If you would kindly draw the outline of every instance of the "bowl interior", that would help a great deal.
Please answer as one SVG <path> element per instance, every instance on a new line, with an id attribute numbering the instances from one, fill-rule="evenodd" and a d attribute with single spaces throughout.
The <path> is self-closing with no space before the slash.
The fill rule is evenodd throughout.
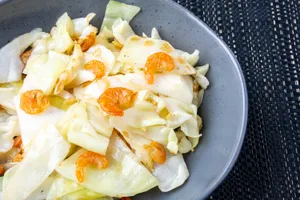
<path id="1" fill-rule="evenodd" d="M 186 183 L 181 187 L 169 193 L 161 193 L 158 189 L 154 189 L 149 192 L 137 196 L 133 199 L 158 199 L 171 200 L 182 199 L 182 197 L 187 200 L 201 199 L 206 196 L 220 183 L 230 170 L 239 152 L 243 139 L 246 127 L 247 109 L 247 96 L 243 76 L 237 62 L 231 52 L 223 42 L 202 22 L 187 11 L 171 1 L 165 0 L 123 0 L 127 3 L 132 3 L 141 7 L 142 11 L 131 23 L 135 31 L 140 34 L 144 32 L 149 35 L 153 26 L 157 27 L 163 39 L 170 41 L 175 47 L 191 52 L 195 49 L 200 50 L 200 64 L 210 63 L 211 67 L 208 76 L 210 83 L 209 88 L 205 94 L 204 101 L 200 110 L 204 125 L 202 131 L 203 137 L 196 151 L 185 156 L 186 162 L 190 171 L 190 177 Z M 67 12 L 72 18 L 84 16 L 91 12 L 95 12 L 97 16 L 92 23 L 100 27 L 101 23 L 108 0 L 88 0 L 84 1 L 64 0 L 50 0 L 46 1 L 34 0 L 13 0 L 5 2 L 0 8 L 0 46 L 2 46 L 15 37 L 36 27 L 40 27 L 47 31 L 54 25 L 56 20 L 62 13 Z"/>

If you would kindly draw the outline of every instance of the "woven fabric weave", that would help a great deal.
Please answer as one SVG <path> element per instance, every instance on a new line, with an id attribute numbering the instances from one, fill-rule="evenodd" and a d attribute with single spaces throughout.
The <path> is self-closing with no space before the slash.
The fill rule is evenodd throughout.
<path id="1" fill-rule="evenodd" d="M 289 200 L 296 200 L 300 199 L 300 121 L 300 88 L 299 84 L 300 68 L 300 0 L 177 0 L 175 1 L 190 10 L 212 28 L 226 42 L 236 55 L 240 63 L 246 79 L 249 97 L 249 118 L 247 132 L 243 148 L 236 164 L 224 183 L 207 199 L 236 200 L 276 199 Z"/>

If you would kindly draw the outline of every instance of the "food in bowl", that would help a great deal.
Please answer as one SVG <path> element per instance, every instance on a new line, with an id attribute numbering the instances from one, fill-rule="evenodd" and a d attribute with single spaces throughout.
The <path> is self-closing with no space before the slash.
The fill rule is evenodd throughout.
<path id="1" fill-rule="evenodd" d="M 0 50 L 1 138 L 0 142 L 1 162 L 0 168 L 2 187 L 0 199 L 20 200 L 25 199 L 111 199 L 115 197 L 125 199 L 158 186 L 161 191 L 168 192 L 182 185 L 190 175 L 182 155 L 195 149 L 201 136 L 202 119 L 196 114 L 205 90 L 209 84 L 205 76 L 209 68 L 207 65 L 196 67 L 200 55 L 197 49 L 191 54 L 174 48 L 171 44 L 160 37 L 157 29 L 153 28 L 150 38 L 145 33 L 141 36 L 136 35 L 128 23 L 139 12 L 140 8 L 115 1 L 110 1 L 107 7 L 104 19 L 100 30 L 89 23 L 96 14 L 92 13 L 83 18 L 71 19 L 66 12 L 59 18 L 49 34 L 38 28 L 15 39 Z"/>

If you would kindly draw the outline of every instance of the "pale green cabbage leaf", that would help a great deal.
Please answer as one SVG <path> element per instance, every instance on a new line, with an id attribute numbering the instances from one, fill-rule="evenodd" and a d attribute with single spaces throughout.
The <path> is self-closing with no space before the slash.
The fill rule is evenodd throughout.
<path id="1" fill-rule="evenodd" d="M 149 56 L 155 53 L 160 52 L 164 52 L 170 55 L 173 59 L 175 64 L 175 68 L 169 73 L 172 73 L 180 75 L 189 75 L 196 74 L 195 68 L 188 62 L 173 48 L 169 42 L 159 39 L 146 38 L 140 37 L 135 35 L 129 38 L 124 45 L 117 60 L 123 63 L 128 64 L 134 66 L 135 71 L 143 69 Z M 153 45 L 145 45 L 145 42 L 151 43 Z"/>
<path id="2" fill-rule="evenodd" d="M 33 66 L 28 70 L 28 74 L 24 80 L 24 83 L 21 89 L 21 92 L 25 92 L 29 90 L 39 89 L 41 90 L 46 94 L 51 94 L 54 88 L 55 88 L 56 82 L 59 77 L 64 71 L 67 67 L 70 61 L 70 56 L 52 51 L 51 50 L 47 56 L 47 54 L 43 54 L 43 56 L 38 57 L 42 60 L 40 60 Z"/>
<path id="3" fill-rule="evenodd" d="M 108 75 L 113 68 L 115 64 L 116 60 L 114 55 L 111 50 L 110 50 L 104 46 L 99 44 L 93 46 L 85 53 L 84 57 L 85 63 L 89 63 L 87 62 L 94 60 L 98 60 L 104 63 L 105 67 L 105 75 Z"/>
<path id="4" fill-rule="evenodd" d="M 109 143 L 109 138 L 96 132 L 96 131 L 89 121 L 85 103 L 84 102 L 80 102 L 73 105 L 73 107 L 71 111 L 74 112 L 73 117 L 69 123 L 70 124 L 68 129 L 67 136 L 68 141 L 79 146 L 91 151 L 94 152 L 98 153 L 102 155 L 106 155 L 106 151 Z"/>
<path id="5" fill-rule="evenodd" d="M 109 196 L 114 197 L 133 196 L 139 193 L 144 192 L 156 186 L 157 186 L 158 182 L 144 166 L 140 164 L 136 157 L 121 139 L 117 136 L 114 133 L 111 137 L 109 146 L 106 157 L 109 159 L 109 164 L 108 168 L 104 169 L 98 169 L 94 167 L 90 166 L 86 167 L 85 174 L 85 181 L 81 184 L 88 189 L 95 192 Z M 61 163 L 61 165 L 57 166 L 56 171 L 63 176 L 74 181 L 77 181 L 75 173 L 75 163 L 78 157 L 87 150 L 81 149 L 70 157 Z"/>
<path id="6" fill-rule="evenodd" d="M 136 91 L 148 90 L 153 93 L 164 96 L 167 96 L 188 103 L 192 103 L 193 97 L 193 91 L 192 86 L 190 86 L 192 80 L 187 76 L 181 76 L 174 74 L 159 74 L 155 75 L 155 80 L 154 84 L 147 84 L 143 73 L 127 73 L 129 74 L 110 76 L 96 81 L 86 87 L 80 86 L 74 89 L 74 95 L 78 98 L 85 99 L 94 98 L 98 98 L 107 88 L 112 87 L 124 87 L 131 90 Z M 163 85 L 165 87 L 160 87 Z"/>
<path id="7" fill-rule="evenodd" d="M 154 27 L 151 32 L 151 37 L 152 39 L 156 39 L 160 40 L 161 38 L 161 37 L 157 29 Z"/>
<path id="8" fill-rule="evenodd" d="M 49 52 L 49 43 L 48 45 L 50 38 L 50 34 L 46 33 L 44 33 L 41 38 L 35 41 L 32 45 L 32 51 L 28 60 L 27 61 L 26 65 L 22 73 L 25 74 L 29 73 L 28 72 L 28 68 L 29 70 L 34 63 L 35 63 L 35 59 L 40 56 Z"/>
<path id="9" fill-rule="evenodd" d="M 14 142 L 13 138 L 18 135 L 20 134 L 19 127 L 18 119 L 17 116 L 11 116 L 2 111 L 0 114 L 0 151 L 1 153 L 8 152 L 13 146 Z"/>
<path id="10" fill-rule="evenodd" d="M 53 106 L 49 106 L 44 112 L 37 114 L 32 115 L 30 114 L 25 113 L 19 106 L 19 101 L 20 97 L 18 95 L 17 100 L 16 106 L 17 112 L 17 116 L 18 116 L 21 134 L 24 147 L 29 147 L 30 143 L 35 137 L 42 127 L 49 124 L 56 124 L 63 116 L 65 112 L 66 111 L 64 111 Z"/>
<path id="11" fill-rule="evenodd" d="M 104 27 L 105 27 L 110 30 L 112 30 L 112 27 L 116 19 L 120 18 L 129 22 L 130 22 L 133 17 L 140 11 L 140 8 L 136 6 L 130 5 L 116 1 L 112 0 L 110 0 L 108 4 L 107 5 L 104 18 L 101 29 L 102 31 Z"/>
<path id="12" fill-rule="evenodd" d="M 78 37 L 82 36 L 85 30 L 87 30 L 87 27 L 91 26 L 90 23 L 90 21 L 97 15 L 94 13 L 89 13 L 86 17 L 82 18 L 77 18 L 72 20 L 74 25 L 74 34 L 77 38 Z"/>
<path id="13" fill-rule="evenodd" d="M 53 125 L 49 125 L 38 133 L 31 145 L 26 152 L 24 158 L 18 166 L 15 172 L 9 179 L 3 191 L 3 195 L 4 199 L 16 200 L 25 199 L 37 188 L 41 185 L 54 170 L 57 165 L 65 158 L 69 151 L 70 145 L 62 136 Z"/>
<path id="14" fill-rule="evenodd" d="M 21 81 L 17 82 L 13 82 L 8 84 L 3 85 L 3 87 L 0 87 L 0 103 L 1 107 L 5 109 L 7 112 L 15 114 L 16 112 L 16 108 L 15 99 L 21 87 L 22 83 Z"/>
<path id="15" fill-rule="evenodd" d="M 53 183 L 47 196 L 47 200 L 52 200 L 56 199 L 65 200 L 75 200 L 79 199 L 83 200 L 96 199 L 103 197 L 104 195 L 91 191 L 87 189 L 83 186 L 74 181 L 65 178 L 58 174 L 57 174 L 54 179 Z"/>
<path id="16" fill-rule="evenodd" d="M 74 42 L 71 37 L 74 35 L 74 25 L 71 19 L 66 12 L 57 20 L 56 25 L 56 27 L 53 27 L 51 31 L 51 38 L 49 41 L 49 49 L 55 51 L 59 53 L 63 53 L 67 51 L 70 51 L 74 45 Z"/>
<path id="17" fill-rule="evenodd" d="M 24 69 L 24 65 L 20 59 L 20 55 L 34 42 L 40 38 L 44 34 L 41 29 L 34 29 L 34 30 L 28 33 L 22 35 L 16 38 L 12 41 L 0 49 L 0 83 L 11 82 L 16 81 L 20 81 L 22 77 L 22 70 Z"/>
<path id="18" fill-rule="evenodd" d="M 159 189 L 163 192 L 167 192 L 172 190 L 178 187 L 184 183 L 187 179 L 189 176 L 189 172 L 186 165 L 184 160 L 182 154 L 179 154 L 175 155 L 168 155 L 168 157 L 165 163 L 160 165 L 155 165 L 153 174 L 159 181 Z"/>
<path id="19" fill-rule="evenodd" d="M 195 79 L 201 87 L 201 88 L 206 89 L 207 89 L 208 85 L 209 85 L 209 81 L 208 80 L 205 76 L 209 69 L 209 65 L 207 63 L 206 65 L 198 67 L 196 67 L 196 71 L 197 71 L 195 75 L 194 76 Z"/>
<path id="20" fill-rule="evenodd" d="M 126 40 L 135 34 L 128 22 L 128 21 L 123 20 L 120 18 L 114 22 L 114 23 L 112 27 L 112 31 L 114 36 L 116 40 L 122 44 L 125 44 Z"/>
<path id="21" fill-rule="evenodd" d="M 100 133 L 105 136 L 110 137 L 112 133 L 114 127 L 109 124 L 109 118 L 100 107 L 98 103 L 94 100 L 90 100 L 86 102 L 87 108 L 87 112 L 89 121 L 98 133 Z"/>

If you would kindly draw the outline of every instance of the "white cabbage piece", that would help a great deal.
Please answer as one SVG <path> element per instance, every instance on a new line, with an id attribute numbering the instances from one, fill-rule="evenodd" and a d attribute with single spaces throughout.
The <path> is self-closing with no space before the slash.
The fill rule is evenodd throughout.
<path id="1" fill-rule="evenodd" d="M 143 32 L 142 35 L 142 37 L 147 38 L 149 36 L 145 35 L 147 34 Z"/>
<path id="2" fill-rule="evenodd" d="M 110 29 L 109 31 L 105 26 L 96 37 L 95 44 L 103 45 L 104 46 L 113 52 L 119 52 L 120 50 L 116 48 L 116 47 L 112 42 L 111 44 L 110 38 L 111 40 L 114 36 L 113 37 L 113 33 Z"/>
<path id="3" fill-rule="evenodd" d="M 165 97 L 161 97 L 165 102 L 166 103 L 166 107 L 168 110 L 169 114 L 167 117 L 167 121 L 168 127 L 173 128 L 173 129 L 177 128 L 183 124 L 187 121 L 192 118 L 194 118 L 196 119 L 197 112 L 197 108 L 195 105 L 189 104 L 186 103 L 172 98 Z"/>
<path id="4" fill-rule="evenodd" d="M 186 52 L 176 49 L 175 51 L 185 60 L 192 66 L 195 66 L 197 63 L 199 59 L 199 52 L 200 51 L 196 50 L 191 54 L 190 54 L 187 52 Z"/>
<path id="5" fill-rule="evenodd" d="M 166 107 L 166 103 L 160 98 L 156 95 L 152 93 L 148 90 L 141 90 L 143 91 L 139 91 L 135 99 L 135 104 L 137 104 L 143 101 L 146 101 L 152 103 L 156 108 L 156 112 L 159 113 Z"/>
<path id="6" fill-rule="evenodd" d="M 101 32 L 105 27 L 109 30 L 112 30 L 112 26 L 114 23 L 116 19 L 120 18 L 129 22 L 130 22 L 133 17 L 141 10 L 140 8 L 136 6 L 130 5 L 116 1 L 112 0 L 110 0 L 108 4 L 107 5 L 103 22 L 101 28 Z"/>
<path id="7" fill-rule="evenodd" d="M 192 151 L 194 151 L 194 148 L 198 145 L 200 137 L 203 137 L 202 136 L 202 134 L 199 135 L 201 136 L 197 138 L 188 137 L 188 139 L 192 145 Z"/>
<path id="8" fill-rule="evenodd" d="M 41 55 L 46 54 L 47 54 L 49 50 L 48 43 L 49 39 L 50 41 L 50 34 L 46 33 L 44 33 L 41 38 L 35 41 L 32 45 L 32 51 L 25 67 L 22 73 L 25 74 L 29 73 L 28 72 L 28 69 L 32 66 L 35 61 L 36 58 Z"/>
<path id="9" fill-rule="evenodd" d="M 110 116 L 110 120 L 119 121 L 121 121 L 131 127 L 140 129 L 141 128 L 142 128 L 159 125 L 165 125 L 166 123 L 167 122 L 156 113 L 156 109 L 154 105 L 148 102 L 145 101 L 140 103 L 136 104 L 132 107 L 124 111 L 124 115 L 121 117 L 114 116 Z"/>
<path id="10" fill-rule="evenodd" d="M 76 37 L 80 37 L 83 33 L 86 28 L 90 26 L 90 21 L 97 15 L 94 13 L 90 13 L 84 18 L 77 18 L 72 20 L 74 25 L 74 34 Z"/>
<path id="11" fill-rule="evenodd" d="M 63 90 L 58 94 L 56 95 L 58 96 L 65 99 L 71 99 L 75 98 L 74 95 L 69 92 L 65 90 Z"/>
<path id="12" fill-rule="evenodd" d="M 37 188 L 41 185 L 54 170 L 57 165 L 65 158 L 69 151 L 70 145 L 62 136 L 53 125 L 49 125 L 38 133 L 31 145 L 26 152 L 24 158 L 18 166 L 15 172 L 9 179 L 3 191 L 3 195 L 4 199 L 16 200 L 25 199 Z"/>
<path id="13" fill-rule="evenodd" d="M 109 118 L 102 110 L 99 105 L 96 101 L 89 100 L 88 102 L 87 100 L 87 112 L 89 121 L 98 133 L 100 133 L 105 136 L 110 137 L 112 133 L 113 129 L 113 128 L 109 123 Z"/>
<path id="14" fill-rule="evenodd" d="M 52 37 L 49 41 L 49 49 L 50 49 L 59 53 L 63 53 L 71 50 L 74 44 L 74 42 L 71 37 L 73 34 L 74 36 L 74 25 L 71 19 L 66 12 L 57 20 L 56 25 L 56 27 L 53 27 L 51 31 L 51 35 Z"/>
<path id="15" fill-rule="evenodd" d="M 70 124 L 72 119 L 76 117 L 77 110 L 78 106 L 78 103 L 75 103 L 64 113 L 63 114 L 59 121 L 57 121 L 56 126 L 56 127 L 61 134 L 66 138 L 69 130 Z"/>
<path id="16" fill-rule="evenodd" d="M 177 131 L 176 134 L 179 141 L 178 145 L 179 149 L 179 152 L 183 154 L 186 153 L 190 152 L 193 148 L 192 144 L 191 143 L 182 131 Z"/>
<path id="17" fill-rule="evenodd" d="M 140 134 L 134 134 L 133 131 L 128 132 L 120 129 L 116 128 L 119 133 L 123 135 L 122 136 L 130 147 L 136 156 L 136 159 L 144 165 L 150 172 L 153 171 L 154 165 L 154 163 L 149 153 L 144 147 L 146 145 L 150 145 L 151 141 L 151 140 L 148 139 Z"/>
<path id="18" fill-rule="evenodd" d="M 70 56 L 69 56 L 59 53 L 52 51 L 50 51 L 48 55 L 44 54 L 38 58 L 40 58 L 36 63 L 36 64 L 29 69 L 28 74 L 24 80 L 24 83 L 22 89 L 21 87 L 21 92 L 25 92 L 29 90 L 39 89 L 41 90 L 46 94 L 51 94 L 56 84 L 57 79 L 58 79 L 61 74 L 66 68 L 68 65 L 70 61 Z"/>
<path id="19" fill-rule="evenodd" d="M 135 34 L 128 22 L 119 18 L 114 23 L 112 27 L 112 31 L 114 36 L 116 40 L 122 44 L 125 44 L 126 40 Z"/>
<path id="20" fill-rule="evenodd" d="M 92 191 L 109 196 L 114 197 L 134 196 L 135 195 L 147 191 L 156 186 L 157 186 L 158 182 L 144 166 L 140 164 L 136 157 L 121 139 L 117 135 L 113 134 L 110 139 L 111 141 L 106 156 L 109 160 L 109 164 L 108 168 L 104 169 L 98 169 L 92 166 L 86 167 L 85 172 L 85 180 L 82 184 L 83 186 Z M 87 150 L 81 149 L 70 157 L 61 163 L 61 165 L 57 166 L 56 171 L 63 176 L 74 181 L 77 181 L 75 173 L 75 163 L 78 157 Z"/>
<path id="21" fill-rule="evenodd" d="M 84 188 L 84 189 L 67 194 L 61 197 L 60 200 L 78 200 L 76 199 L 85 200 L 104 200 L 111 199 L 113 198 L 106 197 L 103 195 L 89 190 Z"/>
<path id="22" fill-rule="evenodd" d="M 109 87 L 124 87 L 131 90 L 135 91 L 148 90 L 153 93 L 161 95 L 166 96 L 191 104 L 193 99 L 193 89 L 187 76 L 181 76 L 174 74 L 158 74 L 155 76 L 155 80 L 154 84 L 147 84 L 144 77 L 144 73 L 130 73 L 123 75 L 118 75 L 106 77 L 96 81 L 86 87 L 80 86 L 74 89 L 74 95 L 78 98 L 97 98 Z M 163 85 L 165 87 L 160 87 Z"/>
<path id="23" fill-rule="evenodd" d="M 199 108 L 202 103 L 204 95 L 205 89 L 201 89 L 201 90 L 198 91 L 200 92 L 195 92 L 193 93 L 194 95 L 192 103 L 198 107 Z"/>
<path id="24" fill-rule="evenodd" d="M 25 147 L 29 146 L 31 141 L 33 140 L 40 129 L 46 125 L 51 124 L 56 124 L 63 116 L 65 112 L 66 111 L 64 111 L 53 106 L 49 106 L 44 112 L 37 114 L 32 115 L 30 114 L 25 113 L 19 106 L 20 97 L 19 95 L 16 99 L 17 116 L 18 116 L 22 140 L 24 147 Z"/>
<path id="25" fill-rule="evenodd" d="M 46 179 L 45 179 L 43 183 L 30 194 L 26 199 L 27 200 L 42 200 L 46 199 L 53 183 L 54 179 L 55 178 L 51 175 Z"/>
<path id="26" fill-rule="evenodd" d="M 79 99 L 98 99 L 101 94 L 108 88 L 109 84 L 109 81 L 103 81 L 107 79 L 105 78 L 103 78 L 99 80 L 96 80 L 86 86 L 80 85 L 78 87 L 74 88 L 74 96 Z"/>
<path id="27" fill-rule="evenodd" d="M 54 94 L 58 94 L 65 88 L 66 84 L 68 88 L 72 88 L 84 82 L 92 80 L 89 78 L 85 78 L 85 76 L 80 76 L 80 71 L 85 71 L 83 67 L 84 63 L 84 55 L 81 49 L 80 45 L 76 44 L 74 47 L 73 53 L 71 56 L 70 61 L 65 69 L 60 75 L 58 79 L 54 90 Z"/>
<path id="28" fill-rule="evenodd" d="M 176 154 L 178 150 L 176 148 L 178 140 L 173 129 L 163 126 L 154 126 L 148 128 L 145 135 L 144 136 L 148 139 L 152 140 L 164 145 L 166 147 L 174 154 Z M 173 146 L 173 145 L 175 145 L 175 150 Z"/>
<path id="29" fill-rule="evenodd" d="M 181 153 L 176 155 L 168 155 L 166 162 L 164 164 L 156 165 L 155 165 L 153 174 L 159 181 L 159 189 L 163 192 L 167 192 L 172 190 L 178 187 L 184 183 L 187 179 L 189 176 L 189 172 L 187 168 L 186 164 Z"/>
<path id="30" fill-rule="evenodd" d="M 192 117 L 190 118 L 181 125 L 181 129 L 185 134 L 187 136 L 194 138 L 198 138 L 202 135 L 200 135 L 200 131 L 202 123 L 202 122 L 203 121 L 198 119 L 202 119 L 198 116 L 194 117 Z"/>
<path id="31" fill-rule="evenodd" d="M 81 84 L 95 80 L 96 77 L 94 73 L 90 70 L 88 70 L 82 69 L 77 72 L 75 77 L 72 82 L 67 85 L 66 87 L 67 89 L 74 88 L 74 89 Z"/>
<path id="32" fill-rule="evenodd" d="M 11 116 L 2 111 L 1 113 L 0 111 L 0 153 L 8 152 L 13 146 L 14 142 L 14 137 L 20 135 L 19 125 L 17 116 Z"/>
<path id="33" fill-rule="evenodd" d="M 18 93 L 22 84 L 22 82 L 13 82 L 15 83 L 5 84 L 5 87 L 0 87 L 0 103 L 1 107 L 5 109 L 7 112 L 14 113 L 15 115 L 16 109 L 15 101 L 14 100 Z"/>
<path id="34" fill-rule="evenodd" d="M 94 152 L 98 153 L 102 155 L 106 155 L 106 151 L 109 143 L 109 138 L 96 132 L 96 131 L 89 121 L 85 103 L 81 102 L 73 105 L 72 111 L 74 112 L 73 117 L 69 123 L 70 123 L 67 135 L 68 141 L 79 146 L 91 151 Z"/>
<path id="35" fill-rule="evenodd" d="M 170 73 L 181 75 L 189 75 L 196 74 L 195 68 L 186 60 L 166 41 L 159 39 L 145 38 L 134 35 L 127 40 L 122 49 L 120 55 L 117 60 L 123 63 L 133 65 L 136 70 L 143 69 L 146 63 L 148 57 L 155 53 L 160 52 L 164 52 L 168 54 L 174 59 L 175 67 Z"/>
<path id="36" fill-rule="evenodd" d="M 161 144 L 171 152 L 171 153 L 176 154 L 178 153 L 178 139 L 173 129 L 165 126 L 153 126 L 142 129 L 135 129 L 131 128 L 127 129 L 123 129 L 120 126 L 121 123 L 117 124 L 116 121 L 110 121 L 112 122 L 116 125 L 116 129 L 120 132 L 121 132 L 128 142 L 133 148 L 134 149 L 139 147 L 142 148 L 145 144 L 149 144 L 151 140 L 152 141 L 155 141 Z"/>
<path id="37" fill-rule="evenodd" d="M 52 200 L 56 199 L 65 200 L 71 200 L 80 199 L 84 200 L 93 199 L 97 199 L 103 197 L 104 195 L 97 193 L 94 192 L 87 189 L 76 182 L 65 178 L 58 174 L 57 174 L 52 185 L 50 190 L 48 193 L 47 200 Z"/>
<path id="38" fill-rule="evenodd" d="M 107 76 L 114 67 L 116 60 L 114 55 L 111 50 L 102 45 L 95 45 L 92 47 L 84 54 L 85 62 L 86 63 L 93 60 L 98 60 L 104 63 L 105 67 L 106 74 Z"/>
<path id="39" fill-rule="evenodd" d="M 202 120 L 197 114 L 197 106 L 196 106 L 192 104 L 187 104 L 178 100 L 170 98 L 162 97 L 161 98 L 166 102 L 166 106 L 169 112 L 169 115 L 167 116 L 167 120 L 166 120 L 169 127 L 174 128 L 174 129 L 180 127 L 183 132 L 184 132 L 186 136 L 194 138 L 198 138 L 200 137 L 200 133 L 199 133 L 202 126 Z"/>
<path id="40" fill-rule="evenodd" d="M 151 38 L 154 39 L 159 39 L 160 41 L 161 37 L 157 29 L 154 27 L 151 32 Z"/>
<path id="41" fill-rule="evenodd" d="M 82 35 L 81 34 L 80 38 L 85 38 L 91 34 L 91 33 L 95 33 L 95 36 L 98 31 L 99 30 L 95 27 L 91 25 L 90 25 L 84 29 Z"/>
<path id="42" fill-rule="evenodd" d="M 209 70 L 209 64 L 204 64 L 206 65 L 196 67 L 197 74 L 196 75 L 202 74 L 201 75 L 205 76 Z"/>
<path id="43" fill-rule="evenodd" d="M 33 200 L 46 199 L 54 180 L 54 176 L 52 175 L 50 175 L 47 179 L 32 192 L 25 200 Z M 16 164 L 15 166 L 9 169 L 4 175 L 3 180 L 3 184 L 1 188 L 2 189 L 4 189 L 6 187 L 7 183 L 11 177 L 13 177 L 18 167 Z M 0 194 L 0 199 L 4 199 L 3 198 L 3 196 L 1 197 L 2 194 Z"/>
<path id="44" fill-rule="evenodd" d="M 194 76 L 195 79 L 201 87 L 201 88 L 206 89 L 207 89 L 208 85 L 209 85 L 209 81 L 208 80 L 205 76 L 209 69 L 209 65 L 207 63 L 206 65 L 198 67 L 196 67 L 196 71 L 197 71 L 195 75 Z"/>
<path id="45" fill-rule="evenodd" d="M 31 44 L 37 40 L 44 34 L 41 29 L 34 29 L 34 30 L 28 33 L 22 35 L 16 38 L 12 41 L 0 49 L 0 83 L 10 82 L 17 81 L 21 80 L 22 76 L 22 70 L 24 69 L 24 65 L 21 60 L 20 56 Z"/>

